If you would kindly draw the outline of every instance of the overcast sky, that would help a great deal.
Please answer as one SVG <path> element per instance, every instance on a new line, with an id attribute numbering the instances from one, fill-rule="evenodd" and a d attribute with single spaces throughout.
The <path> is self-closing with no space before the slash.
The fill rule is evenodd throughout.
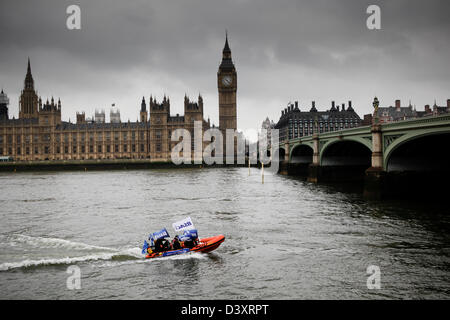
<path id="1" fill-rule="evenodd" d="M 313 0 L 309 1 L 293 0 L 137 0 L 54 1 L 46 0 L 1 0 L 0 8 L 0 85 L 10 98 L 10 116 L 18 116 L 18 100 L 26 72 L 26 58 L 30 57 L 35 86 L 42 98 L 62 98 L 62 120 L 75 120 L 75 111 L 85 111 L 88 117 L 97 109 L 106 109 L 108 121 L 112 102 L 120 109 L 122 121 L 135 121 L 138 117 L 142 95 L 148 101 L 151 94 L 161 101 L 165 93 L 171 98 L 171 114 L 183 113 L 183 98 L 185 93 L 195 100 L 200 92 L 204 98 L 204 115 L 218 125 L 217 73 L 227 29 L 233 59 L 238 73 L 238 125 L 240 129 L 259 128 L 266 116 L 277 122 L 281 112 L 288 102 L 298 100 L 302 110 L 309 110 L 313 99 L 319 110 L 329 109 L 332 100 L 339 104 L 352 100 L 355 109 L 361 117 L 372 110 L 371 102 L 376 94 L 384 106 L 394 105 L 394 99 L 402 99 L 402 105 L 409 105 L 409 100 L 421 110 L 425 104 L 433 104 L 435 98 L 440 106 L 450 97 L 450 18 L 450 1 Z M 371 3 L 381 6 L 381 30 L 368 30 L 366 9 Z M 68 30 L 66 8 L 77 3 L 81 9 L 81 30 Z"/>

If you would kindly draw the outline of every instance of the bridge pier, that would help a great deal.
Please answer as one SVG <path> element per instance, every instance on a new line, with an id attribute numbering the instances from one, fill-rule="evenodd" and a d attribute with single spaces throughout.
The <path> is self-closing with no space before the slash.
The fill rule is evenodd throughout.
<path id="1" fill-rule="evenodd" d="M 287 140 L 284 145 L 284 158 L 282 159 L 280 158 L 279 166 L 279 170 L 278 173 L 282 175 L 289 175 L 290 173 L 290 160 L 289 162 L 290 152 L 289 143 Z"/>
<path id="2" fill-rule="evenodd" d="M 289 162 L 284 161 L 280 161 L 279 165 L 279 169 L 278 173 L 282 175 L 287 175 L 291 174 L 289 172 L 289 164 L 290 166 Z"/>
<path id="3" fill-rule="evenodd" d="M 318 183 L 321 179 L 321 173 L 320 160 L 319 139 L 318 134 L 314 133 L 312 138 L 313 142 L 313 159 L 312 164 L 309 165 L 308 170 L 308 174 L 307 181 L 309 182 Z"/>
<path id="4" fill-rule="evenodd" d="M 382 169 L 376 168 L 370 167 L 372 168 L 367 169 L 365 173 L 364 184 L 364 189 L 363 194 L 364 198 L 369 199 L 374 199 L 374 200 L 383 198 L 385 194 L 387 177 L 387 172 Z"/>
<path id="5" fill-rule="evenodd" d="M 284 161 L 287 163 L 289 163 L 290 151 L 290 147 L 289 142 L 286 142 L 285 145 L 285 152 Z"/>
<path id="6" fill-rule="evenodd" d="M 311 164 L 308 168 L 307 179 L 308 182 L 317 183 L 320 181 L 321 181 L 322 176 L 321 174 L 322 168 L 318 165 Z"/>
<path id="7" fill-rule="evenodd" d="M 370 199 L 379 199 L 383 197 L 383 191 L 385 190 L 386 182 L 386 178 L 387 174 L 383 167 L 383 160 L 382 137 L 382 133 L 381 126 L 378 122 L 375 116 L 375 121 L 371 128 L 372 138 L 372 146 L 371 167 L 365 171 L 364 188 L 364 197 Z"/>

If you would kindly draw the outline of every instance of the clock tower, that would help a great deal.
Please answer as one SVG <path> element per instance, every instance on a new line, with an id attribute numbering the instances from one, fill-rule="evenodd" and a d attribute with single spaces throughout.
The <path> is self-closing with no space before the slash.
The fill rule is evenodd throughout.
<path id="1" fill-rule="evenodd" d="M 226 140 L 226 129 L 234 129 L 236 132 L 237 126 L 237 111 L 236 102 L 237 80 L 237 73 L 231 57 L 231 51 L 229 47 L 227 36 L 227 34 L 221 63 L 218 70 L 217 76 L 218 84 L 219 106 L 219 128 L 222 133 L 224 141 L 224 147 Z M 223 149 L 224 153 L 227 149 Z"/>

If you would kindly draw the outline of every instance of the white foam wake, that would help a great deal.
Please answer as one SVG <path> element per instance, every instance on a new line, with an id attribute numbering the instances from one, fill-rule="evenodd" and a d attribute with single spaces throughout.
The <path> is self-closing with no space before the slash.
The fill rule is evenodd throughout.
<path id="1" fill-rule="evenodd" d="M 76 257 L 70 257 L 49 259 L 31 260 L 25 260 L 18 262 L 12 262 L 4 263 L 0 264 L 0 271 L 5 271 L 18 268 L 23 268 L 39 266 L 48 265 L 52 265 L 71 264 L 75 263 L 96 260 L 109 260 L 116 254 L 105 254 L 91 255 Z"/>
<path id="2" fill-rule="evenodd" d="M 207 258 L 204 254 L 196 252 L 190 252 L 192 253 L 188 253 L 170 256 L 164 257 L 160 257 L 149 259 L 130 260 L 126 261 L 108 261 L 99 265 L 95 266 L 98 267 L 115 267 L 125 265 L 143 263 L 150 263 L 163 260 L 177 260 L 200 259 L 205 259 Z"/>
<path id="3" fill-rule="evenodd" d="M 57 238 L 35 237 L 24 235 L 15 235 L 11 237 L 14 242 L 24 243 L 29 246 L 39 247 L 54 248 L 64 248 L 78 250 L 96 250 L 109 251 L 113 252 L 118 250 L 112 248 L 100 246 L 91 245 L 79 242 L 75 242 L 67 240 Z"/>

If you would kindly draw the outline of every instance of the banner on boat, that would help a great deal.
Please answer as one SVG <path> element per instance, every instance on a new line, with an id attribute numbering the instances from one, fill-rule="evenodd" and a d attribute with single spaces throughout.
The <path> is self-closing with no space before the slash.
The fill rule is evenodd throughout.
<path id="1" fill-rule="evenodd" d="M 152 234 L 151 237 L 155 240 L 161 238 L 163 238 L 170 237 L 167 230 L 165 229 L 167 228 L 163 228 L 163 229 L 159 231 Z"/>
<path id="2" fill-rule="evenodd" d="M 146 254 L 147 252 L 148 247 L 149 249 L 149 245 L 147 241 L 144 241 L 144 244 L 142 250 L 142 254 Z"/>
<path id="3" fill-rule="evenodd" d="M 186 230 L 195 229 L 195 228 L 190 217 L 188 217 L 184 219 L 176 222 L 172 225 L 175 231 L 176 232 L 180 232 Z"/>

